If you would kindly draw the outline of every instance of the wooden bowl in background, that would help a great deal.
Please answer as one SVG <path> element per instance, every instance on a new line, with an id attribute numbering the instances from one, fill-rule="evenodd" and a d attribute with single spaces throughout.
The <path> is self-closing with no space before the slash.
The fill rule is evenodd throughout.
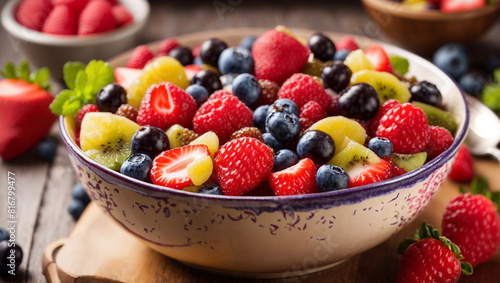
<path id="1" fill-rule="evenodd" d="M 365 10 L 373 21 L 377 23 L 383 33 L 398 44 L 405 48 L 422 55 L 430 55 L 442 45 L 451 42 L 458 42 L 464 44 L 469 44 L 473 42 L 481 36 L 493 25 L 497 18 L 500 11 L 500 3 L 497 1 L 496 3 L 477 10 L 453 13 L 443 13 L 437 10 L 419 11 L 415 11 L 404 7 L 399 3 L 386 0 L 362 0 Z"/>

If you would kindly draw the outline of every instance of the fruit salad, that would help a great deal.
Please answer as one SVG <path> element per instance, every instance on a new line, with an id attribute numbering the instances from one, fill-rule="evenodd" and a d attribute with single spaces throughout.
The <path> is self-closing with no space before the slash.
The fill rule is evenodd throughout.
<path id="1" fill-rule="evenodd" d="M 470 11 L 480 9 L 487 5 L 494 4 L 496 0 L 388 0 L 394 2 L 401 2 L 402 6 L 408 9 L 417 11 L 432 10 L 436 10 L 440 11 L 444 13 L 449 13 Z"/>
<path id="2" fill-rule="evenodd" d="M 76 126 L 75 141 L 86 155 L 101 165 L 135 179 L 174 189 L 200 193 L 233 196 L 280 196 L 327 192 L 348 189 L 390 179 L 414 170 L 438 156 L 452 144 L 457 126 L 453 115 L 444 108 L 440 91 L 430 82 L 405 77 L 409 67 L 407 59 L 386 53 L 382 46 L 374 45 L 362 50 L 352 36 L 344 36 L 335 43 L 323 33 L 315 33 L 307 40 L 297 37 L 285 27 L 280 26 L 259 36 L 246 36 L 237 47 L 228 46 L 222 38 L 210 38 L 193 49 L 183 46 L 173 38 L 161 42 L 158 52 L 154 52 L 146 46 L 139 46 L 133 52 L 126 67 L 113 68 L 101 61 L 93 61 L 86 65 L 76 62 L 68 62 L 64 68 L 65 79 L 69 89 L 62 91 L 50 106 L 53 112 L 74 119 Z"/>

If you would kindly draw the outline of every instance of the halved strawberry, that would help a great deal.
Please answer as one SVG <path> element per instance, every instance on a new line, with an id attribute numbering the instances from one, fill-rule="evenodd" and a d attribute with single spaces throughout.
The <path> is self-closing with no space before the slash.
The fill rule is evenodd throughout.
<path id="1" fill-rule="evenodd" d="M 184 72 L 185 70 L 186 76 L 188 81 L 191 81 L 192 79 L 196 74 L 197 73 L 202 70 L 201 66 L 193 64 L 192 64 L 184 67 Z"/>
<path id="2" fill-rule="evenodd" d="M 190 145 L 165 151 L 156 157 L 153 161 L 152 168 L 150 174 L 152 183 L 176 189 L 181 189 L 185 187 L 193 185 L 193 183 L 188 173 L 188 165 L 194 161 L 203 158 L 207 156 L 210 157 L 210 152 L 207 146 L 202 144 Z"/>
<path id="3" fill-rule="evenodd" d="M 178 124 L 184 127 L 190 127 L 197 108 L 196 102 L 192 96 L 176 85 L 170 82 L 162 82 L 149 87 L 142 101 L 137 118 L 137 123 L 140 125 L 151 125 L 165 130 L 174 124 Z"/>
<path id="4" fill-rule="evenodd" d="M 276 196 L 295 195 L 306 194 L 319 192 L 319 191 L 316 185 L 316 174 L 315 165 L 311 159 L 307 158 L 301 160 L 295 165 L 280 171 L 269 174 L 269 183 Z"/>
<path id="5" fill-rule="evenodd" d="M 376 71 L 382 71 L 386 72 L 393 73 L 393 69 L 389 59 L 385 51 L 382 46 L 378 45 L 372 45 L 364 50 L 364 53 L 367 58 L 373 65 Z"/>
<path id="6" fill-rule="evenodd" d="M 130 68 L 123 67 L 119 67 L 115 69 L 114 70 L 114 74 L 116 79 L 116 83 L 122 86 L 123 88 L 128 89 L 131 83 L 138 79 L 139 77 L 142 73 L 142 69 Z"/>
<path id="7" fill-rule="evenodd" d="M 487 1 L 485 0 L 442 0 L 440 8 L 442 12 L 453 12 L 466 11 L 473 10 L 481 8 L 485 6 Z"/>
<path id="8" fill-rule="evenodd" d="M 350 179 L 350 183 L 349 187 L 356 187 L 368 184 L 379 182 L 388 179 L 392 176 L 392 167 L 389 162 L 382 159 L 379 163 L 362 165 L 363 164 L 359 164 L 354 167 L 348 172 Z"/>

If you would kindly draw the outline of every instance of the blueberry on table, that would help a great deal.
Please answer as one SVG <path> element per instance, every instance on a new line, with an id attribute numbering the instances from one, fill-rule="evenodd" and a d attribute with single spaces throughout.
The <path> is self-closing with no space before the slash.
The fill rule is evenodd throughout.
<path id="1" fill-rule="evenodd" d="M 235 73 L 239 74 L 246 73 L 252 73 L 254 66 L 254 61 L 252 56 L 249 50 L 245 48 L 241 47 L 232 47 L 224 50 L 220 55 L 218 62 L 218 67 L 221 74 Z"/>
<path id="2" fill-rule="evenodd" d="M 232 85 L 232 91 L 234 95 L 246 105 L 250 106 L 258 100 L 260 96 L 260 86 L 257 80 L 253 75 L 245 73 L 239 75 L 233 80 Z"/>
<path id="3" fill-rule="evenodd" d="M 333 90 L 338 93 L 345 89 L 349 85 L 352 74 L 350 68 L 346 66 L 343 62 L 339 61 L 334 61 L 332 62 L 328 62 L 325 64 L 321 73 L 321 78 L 323 81 L 325 88 L 329 88 Z"/>
<path id="4" fill-rule="evenodd" d="M 8 241 L 1 241 L 0 244 L 0 275 L 8 275 L 10 270 L 12 270 L 12 269 L 8 264 L 12 263 L 8 257 L 12 257 L 13 254 L 15 258 L 14 269 L 16 273 L 18 268 L 22 262 L 23 258 L 23 252 L 21 247 L 16 242 L 15 246 L 10 247 Z"/>
<path id="5" fill-rule="evenodd" d="M 166 150 L 170 147 L 169 141 L 166 132 L 159 128 L 151 126 L 145 126 L 140 129 L 136 131 L 132 138 L 131 143 L 131 150 L 134 154 L 138 153 L 142 153 L 148 155 L 153 160 L 157 155 Z"/>
<path id="6" fill-rule="evenodd" d="M 250 51 L 252 50 L 253 44 L 256 40 L 259 37 L 252 35 L 247 35 L 249 36 L 245 36 L 240 42 L 240 46 L 245 48 L 249 50 Z"/>
<path id="7" fill-rule="evenodd" d="M 371 139 L 370 139 L 368 144 L 368 148 L 374 152 L 378 157 L 383 158 L 389 156 L 393 153 L 393 146 L 391 142 L 387 138 L 379 137 L 375 137 Z"/>
<path id="8" fill-rule="evenodd" d="M 266 131 L 265 128 L 265 123 L 267 116 L 268 108 L 271 106 L 267 105 L 261 105 L 263 106 L 259 106 L 253 113 L 253 125 L 259 129 L 260 131 L 264 133 Z"/>
<path id="9" fill-rule="evenodd" d="M 277 151 L 274 156 L 274 161 L 273 172 L 281 171 L 298 163 L 299 159 L 296 153 L 290 150 L 286 149 L 282 149 L 282 150 Z"/>
<path id="10" fill-rule="evenodd" d="M 4 228 L 2 227 L 0 227 L 0 242 L 5 241 L 3 240 L 8 240 L 10 236 L 9 232 Z"/>
<path id="11" fill-rule="evenodd" d="M 223 195 L 223 193 L 220 187 L 216 185 L 208 185 L 203 187 L 197 192 L 200 193 L 204 194 L 219 195 Z"/>
<path id="12" fill-rule="evenodd" d="M 125 175 L 143 181 L 149 181 L 150 172 L 152 165 L 152 159 L 147 155 L 142 153 L 138 153 L 131 156 L 121 165 L 120 172 Z"/>
<path id="13" fill-rule="evenodd" d="M 433 63 L 441 69 L 450 75 L 456 80 L 458 80 L 468 71 L 469 65 L 468 59 L 465 48 L 463 45 L 455 43 L 451 43 L 445 45 L 441 47 L 434 53 L 433 58 Z"/>
<path id="14" fill-rule="evenodd" d="M 206 88 L 200 85 L 195 84 L 187 87 L 185 91 L 192 96 L 195 100 L 198 108 L 205 102 L 208 100 L 209 94 Z"/>
<path id="15" fill-rule="evenodd" d="M 83 202 L 79 200 L 74 199 L 69 203 L 68 207 L 68 211 L 69 213 L 73 218 L 74 220 L 78 220 L 83 212 L 85 210 L 86 206 Z"/>
<path id="16" fill-rule="evenodd" d="M 461 78 L 459 82 L 461 88 L 467 93 L 474 96 L 479 97 L 484 87 L 485 82 L 483 78 L 478 74 L 474 73 L 468 73 Z"/>
<path id="17" fill-rule="evenodd" d="M 276 152 L 284 148 L 285 146 L 282 142 L 278 141 L 272 134 L 268 133 L 263 133 L 264 143 L 268 146 L 272 148 L 274 152 Z"/>
<path id="18" fill-rule="evenodd" d="M 175 48 L 169 52 L 168 56 L 175 58 L 178 61 L 184 66 L 188 65 L 193 64 L 193 57 L 192 52 L 190 48 L 184 46 L 180 46 L 180 47 Z"/>
<path id="19" fill-rule="evenodd" d="M 440 108 L 442 101 L 442 96 L 438 88 L 433 84 L 427 81 L 421 81 L 414 84 L 410 87 L 410 91 L 411 95 L 410 101 L 417 101 L 422 102 L 426 104 L 434 106 Z"/>
<path id="20" fill-rule="evenodd" d="M 323 164 L 329 161 L 333 157 L 335 150 L 335 143 L 332 137 L 328 134 L 322 131 L 316 130 L 311 130 L 305 132 L 299 140 L 296 148 L 297 154 L 300 159 L 306 158 L 310 158 L 315 164 Z"/>
<path id="21" fill-rule="evenodd" d="M 200 85 L 206 88 L 209 93 L 210 94 L 211 94 L 217 90 L 223 89 L 222 88 L 222 84 L 218 75 L 213 70 L 205 69 L 204 69 L 195 74 L 196 75 L 192 78 L 191 83 L 192 84 Z"/>
<path id="22" fill-rule="evenodd" d="M 72 197 L 73 199 L 81 201 L 83 204 L 88 205 L 88 202 L 89 204 L 91 200 L 90 199 L 83 187 L 81 183 L 78 183 L 74 185 L 72 189 Z"/>
<path id="23" fill-rule="evenodd" d="M 314 57 L 324 62 L 328 61 L 332 59 L 336 51 L 335 45 L 327 36 L 319 32 L 312 35 L 309 39 L 307 43 L 308 47 L 314 55 Z"/>
<path id="24" fill-rule="evenodd" d="M 203 42 L 200 47 L 200 56 L 204 63 L 212 66 L 217 67 L 217 65 L 219 57 L 223 50 L 227 49 L 227 44 L 221 40 L 216 38 L 212 38 Z"/>
<path id="25" fill-rule="evenodd" d="M 121 105 L 127 103 L 127 93 L 125 89 L 120 85 L 115 83 L 112 83 L 105 86 L 101 89 L 97 95 L 96 100 L 96 104 L 100 112 L 108 112 L 115 113 Z"/>
<path id="26" fill-rule="evenodd" d="M 37 156 L 42 160 L 48 162 L 52 162 L 56 154 L 57 146 L 56 142 L 52 139 L 52 138 L 48 137 L 43 139 L 37 144 L 36 149 Z"/>
<path id="27" fill-rule="evenodd" d="M 348 118 L 352 118 L 367 121 L 374 117 L 378 113 L 380 106 L 380 102 L 379 97 L 377 93 L 374 88 L 370 85 L 365 83 L 359 83 L 348 87 L 341 92 L 338 101 L 338 106 L 340 114 Z"/>
<path id="28" fill-rule="evenodd" d="M 268 115 L 272 112 L 279 111 L 283 111 L 299 116 L 299 109 L 295 103 L 292 100 L 284 98 L 280 98 L 282 99 L 277 99 L 271 106 L 268 110 Z"/>
<path id="29" fill-rule="evenodd" d="M 343 189 L 349 187 L 350 179 L 348 175 L 345 170 L 341 167 L 334 165 L 330 164 L 326 164 L 321 166 L 318 170 L 316 176 L 316 180 L 318 188 L 321 192 L 326 192 L 338 190 Z"/>
<path id="30" fill-rule="evenodd" d="M 300 131 L 300 122 L 298 117 L 294 114 L 282 111 L 273 112 L 267 116 L 266 121 L 266 131 L 274 136 L 278 141 L 283 142 L 291 141 L 295 139 L 299 135 Z"/>

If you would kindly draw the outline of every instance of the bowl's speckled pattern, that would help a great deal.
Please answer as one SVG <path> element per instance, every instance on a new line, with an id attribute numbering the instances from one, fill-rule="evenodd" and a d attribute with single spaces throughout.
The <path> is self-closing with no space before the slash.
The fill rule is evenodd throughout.
<path id="1" fill-rule="evenodd" d="M 427 79 L 437 84 L 443 92 L 445 106 L 450 108 L 460 124 L 455 141 L 451 147 L 437 158 L 420 168 L 403 176 L 379 183 L 351 189 L 318 194 L 284 197 L 235 197 L 203 195 L 161 187 L 137 181 L 102 167 L 84 155 L 73 141 L 74 120 L 60 117 L 61 134 L 68 150 L 71 163 L 78 178 L 94 201 L 118 224 L 156 251 L 196 267 L 234 275 L 261 277 L 289 276 L 324 269 L 373 247 L 386 240 L 412 220 L 423 210 L 444 180 L 465 136 L 468 122 L 468 114 L 463 95 L 452 80 L 427 61 L 400 49 L 385 45 L 388 53 L 402 55 L 410 60 L 411 72 L 418 75 L 419 79 Z M 232 43 L 246 34 L 259 34 L 263 30 L 227 30 L 212 33 Z M 178 38 L 189 46 L 197 43 L 192 35 Z M 299 34 L 310 34 L 310 31 L 298 31 Z M 198 43 L 209 36 L 198 37 Z M 120 58 L 114 58 L 114 64 L 119 64 Z M 339 35 L 332 34 L 333 39 Z"/>

